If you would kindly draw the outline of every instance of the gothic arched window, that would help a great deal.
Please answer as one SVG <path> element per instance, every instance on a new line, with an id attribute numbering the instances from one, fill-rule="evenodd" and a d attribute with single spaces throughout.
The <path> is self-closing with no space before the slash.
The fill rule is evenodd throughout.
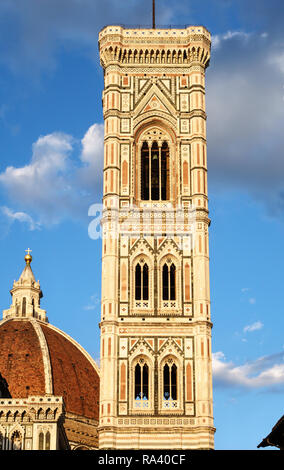
<path id="1" fill-rule="evenodd" d="M 144 200 L 149 200 L 150 198 L 149 193 L 150 195 L 149 188 L 149 149 L 148 145 L 145 141 L 142 146 L 141 153 L 141 199 Z"/>
<path id="2" fill-rule="evenodd" d="M 140 260 L 137 264 L 135 270 L 135 299 L 138 300 L 148 300 L 149 298 L 149 269 L 147 264 L 142 260 Z"/>
<path id="3" fill-rule="evenodd" d="M 176 300 L 176 269 L 175 264 L 167 261 L 163 266 L 162 271 L 162 282 L 163 300 Z"/>
<path id="4" fill-rule="evenodd" d="M 13 434 L 11 441 L 12 441 L 12 450 L 21 450 L 21 441 L 22 441 L 20 433 L 17 431 L 16 430 Z"/>
<path id="5" fill-rule="evenodd" d="M 155 140 L 151 145 L 144 141 L 141 150 L 141 200 L 148 200 L 156 201 L 161 200 L 169 200 L 169 150 L 168 143 L 164 142 L 159 144 Z"/>
<path id="6" fill-rule="evenodd" d="M 160 198 L 160 188 L 161 184 L 160 177 L 160 167 L 159 148 L 157 142 L 154 142 L 151 148 L 151 186 L 150 184 L 151 190 L 151 200 L 159 200 Z"/>
<path id="7" fill-rule="evenodd" d="M 43 450 L 44 446 L 44 436 L 43 432 L 40 432 L 39 437 L 39 450 Z"/>
<path id="8" fill-rule="evenodd" d="M 134 399 L 136 404 L 139 405 L 140 401 L 144 401 L 149 400 L 149 370 L 148 366 L 144 360 L 145 359 L 140 359 L 138 363 L 137 363 L 135 367 L 134 378 L 135 381 L 134 386 Z M 143 408 L 143 403 L 142 406 Z"/>
<path id="9" fill-rule="evenodd" d="M 23 297 L 22 304 L 22 316 L 26 316 L 26 297 Z"/>
<path id="10" fill-rule="evenodd" d="M 177 367 L 173 359 L 169 358 L 166 362 L 163 367 L 163 408 L 173 408 L 177 407 Z"/>
<path id="11" fill-rule="evenodd" d="M 169 148 L 167 142 L 162 143 L 161 154 L 161 199 L 164 200 L 168 200 L 169 198 Z"/>
<path id="12" fill-rule="evenodd" d="M 46 436 L 45 446 L 45 450 L 50 450 L 50 433 L 51 432 L 47 431 Z"/>

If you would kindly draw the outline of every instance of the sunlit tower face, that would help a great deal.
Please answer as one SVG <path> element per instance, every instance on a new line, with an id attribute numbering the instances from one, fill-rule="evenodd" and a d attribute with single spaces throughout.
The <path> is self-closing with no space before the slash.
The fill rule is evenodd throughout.
<path id="1" fill-rule="evenodd" d="M 207 173 L 205 93 L 205 72 L 210 56 L 210 33 L 203 27 L 189 27 L 182 29 L 128 29 L 118 26 L 108 26 L 101 31 L 99 37 L 100 56 L 104 74 L 103 108 L 105 127 L 103 220 L 101 351 L 100 448 L 152 448 L 167 449 L 174 448 L 210 449 L 214 447 L 211 359 L 211 332 L 209 278 Z M 113 236 L 121 222 L 129 221 L 128 231 L 119 231 Z M 188 212 L 194 213 L 194 224 L 189 221 Z M 114 212 L 117 217 L 114 224 L 111 216 Z"/>

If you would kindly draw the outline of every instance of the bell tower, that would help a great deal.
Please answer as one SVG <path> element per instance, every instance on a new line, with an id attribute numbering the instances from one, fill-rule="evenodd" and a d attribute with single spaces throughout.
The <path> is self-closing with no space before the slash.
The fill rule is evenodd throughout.
<path id="1" fill-rule="evenodd" d="M 190 26 L 183 29 L 129 29 L 119 26 L 107 26 L 99 34 L 100 59 L 104 72 L 103 110 L 105 125 L 104 153 L 102 288 L 101 341 L 100 416 L 99 432 L 101 449 L 214 449 L 211 356 L 211 333 L 209 276 L 207 171 L 205 93 L 205 71 L 210 59 L 210 33 L 203 27 Z"/>

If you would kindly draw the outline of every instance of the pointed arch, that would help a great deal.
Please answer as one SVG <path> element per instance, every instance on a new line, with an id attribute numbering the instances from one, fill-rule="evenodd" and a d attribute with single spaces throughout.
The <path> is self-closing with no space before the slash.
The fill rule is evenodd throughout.
<path id="1" fill-rule="evenodd" d="M 176 267 L 174 263 L 170 260 L 166 260 L 162 268 L 162 284 L 163 300 L 176 300 Z"/>
<path id="2" fill-rule="evenodd" d="M 149 200 L 150 195 L 149 188 L 149 149 L 148 144 L 145 140 L 142 145 L 141 152 L 141 199 L 144 200 Z"/>
<path id="3" fill-rule="evenodd" d="M 160 164 L 159 151 L 158 142 L 154 141 L 151 148 L 151 162 L 150 166 L 151 170 L 150 176 L 151 180 L 151 184 L 150 188 L 151 192 L 150 195 L 151 200 L 159 200 L 160 198 L 160 190 L 161 186 L 160 173 Z"/>
<path id="4" fill-rule="evenodd" d="M 139 259 L 135 267 L 135 300 L 148 300 L 149 298 L 149 269 L 148 265 L 145 261 L 144 259 Z"/>
<path id="5" fill-rule="evenodd" d="M 174 356 L 170 355 L 165 357 L 162 363 L 161 371 L 161 375 L 160 379 L 162 383 L 162 397 L 161 403 L 163 409 L 174 409 L 178 408 L 179 392 L 179 385 L 178 376 L 180 373 L 178 367 L 178 361 Z"/>
<path id="6" fill-rule="evenodd" d="M 42 431 L 39 433 L 38 444 L 38 450 L 43 450 L 44 448 L 44 434 Z"/>
<path id="7" fill-rule="evenodd" d="M 134 400 L 139 403 L 142 400 L 149 400 L 149 368 L 148 364 L 143 360 L 145 359 L 141 359 L 135 364 L 134 375 L 135 380 L 134 383 Z"/>
<path id="8" fill-rule="evenodd" d="M 23 297 L 22 302 L 22 316 L 25 317 L 26 315 L 26 297 Z"/>
<path id="9" fill-rule="evenodd" d="M 170 149 L 171 137 L 163 130 L 155 127 L 143 133 L 141 137 L 138 137 L 138 145 L 140 156 L 140 194 L 141 200 L 150 201 L 165 201 L 170 199 Z"/>
<path id="10" fill-rule="evenodd" d="M 51 436 L 49 431 L 47 431 L 45 438 L 45 450 L 50 450 Z"/>
<path id="11" fill-rule="evenodd" d="M 161 199 L 164 200 L 168 200 L 169 198 L 169 147 L 168 142 L 164 141 L 161 148 Z"/>
<path id="12" fill-rule="evenodd" d="M 11 444 L 12 450 L 21 450 L 22 448 L 22 437 L 21 433 L 17 430 L 16 430 L 12 433 L 11 440 Z"/>

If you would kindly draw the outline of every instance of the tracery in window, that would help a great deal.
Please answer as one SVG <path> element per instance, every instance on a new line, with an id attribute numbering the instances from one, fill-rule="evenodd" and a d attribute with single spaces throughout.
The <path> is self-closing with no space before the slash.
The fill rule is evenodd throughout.
<path id="1" fill-rule="evenodd" d="M 149 368 L 147 364 L 143 358 L 140 358 L 135 367 L 134 374 L 134 407 L 140 409 L 149 407 Z"/>
<path id="2" fill-rule="evenodd" d="M 144 200 L 160 201 L 169 199 L 169 150 L 168 143 L 164 141 L 163 143 L 155 141 L 148 143 L 144 140 L 141 150 L 141 199 Z"/>
<path id="3" fill-rule="evenodd" d="M 157 142 L 154 142 L 151 148 L 151 200 L 159 200 L 160 198 L 160 167 L 159 148 Z"/>
<path id="4" fill-rule="evenodd" d="M 176 300 L 176 269 L 175 264 L 170 261 L 172 260 L 168 260 L 163 266 L 162 271 L 162 282 L 163 300 Z"/>
<path id="5" fill-rule="evenodd" d="M 141 199 L 144 200 L 149 200 L 149 148 L 147 142 L 144 142 L 142 146 L 141 153 Z"/>
<path id="6" fill-rule="evenodd" d="M 137 264 L 135 268 L 135 300 L 148 300 L 149 298 L 149 269 L 147 263 L 146 264 L 142 258 Z"/>
<path id="7" fill-rule="evenodd" d="M 173 408 L 177 408 L 178 404 L 177 399 L 177 367 L 173 359 L 169 358 L 166 362 L 163 367 L 163 405 L 162 403 L 163 408 L 167 408 L 171 409 Z"/>
<path id="8" fill-rule="evenodd" d="M 161 152 L 161 199 L 164 200 L 168 200 L 169 198 L 169 149 L 168 145 L 165 141 L 162 145 Z"/>

